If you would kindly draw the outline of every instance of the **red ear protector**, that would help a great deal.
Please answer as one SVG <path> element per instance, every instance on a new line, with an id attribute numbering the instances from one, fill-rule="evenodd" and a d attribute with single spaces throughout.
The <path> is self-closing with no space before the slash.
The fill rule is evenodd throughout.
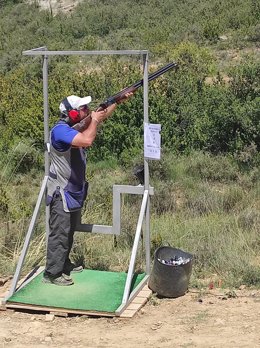
<path id="1" fill-rule="evenodd" d="M 72 108 L 72 107 L 67 98 L 65 98 L 62 102 L 64 105 L 68 114 L 68 116 L 74 124 L 75 123 L 76 123 L 80 121 L 80 114 L 78 110 Z"/>
<path id="2" fill-rule="evenodd" d="M 80 120 L 80 115 L 78 110 L 73 109 L 69 111 L 68 114 L 69 118 L 75 123 L 79 122 Z"/>

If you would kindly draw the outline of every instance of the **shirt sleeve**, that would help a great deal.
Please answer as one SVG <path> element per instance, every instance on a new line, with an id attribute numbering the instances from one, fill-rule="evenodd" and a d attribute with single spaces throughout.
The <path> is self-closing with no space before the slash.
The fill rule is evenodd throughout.
<path id="1" fill-rule="evenodd" d="M 58 151 L 59 151 L 63 152 L 68 150 L 69 149 L 74 138 L 78 133 L 78 131 L 65 124 L 61 124 L 63 125 L 58 125 L 53 128 L 51 134 L 51 138 L 52 146 Z"/>

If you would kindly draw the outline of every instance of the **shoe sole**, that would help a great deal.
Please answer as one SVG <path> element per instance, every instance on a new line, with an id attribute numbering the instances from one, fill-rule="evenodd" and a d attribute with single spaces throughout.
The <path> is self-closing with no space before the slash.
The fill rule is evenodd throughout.
<path id="1" fill-rule="evenodd" d="M 65 280 L 70 281 L 74 282 L 73 281 L 73 279 L 68 275 L 64 273 L 62 275 L 64 279 L 65 277 Z"/>
<path id="2" fill-rule="evenodd" d="M 54 285 L 61 286 L 70 286 L 74 284 L 74 282 L 61 283 L 57 283 L 53 282 L 52 284 Z"/>
<path id="3" fill-rule="evenodd" d="M 68 274 L 73 273 L 79 273 L 83 271 L 85 269 L 81 268 L 77 270 L 78 269 L 76 269 L 68 271 L 64 270 L 66 271 L 63 271 L 64 274 L 68 276 Z"/>
<path id="4" fill-rule="evenodd" d="M 83 271 L 83 268 L 82 268 L 78 270 L 72 270 L 71 273 L 79 273 Z"/>
<path id="5" fill-rule="evenodd" d="M 52 281 L 48 279 L 43 278 L 42 281 L 45 284 L 51 284 L 61 286 L 69 286 L 74 284 L 74 282 L 72 281 L 67 281 L 67 283 L 63 283 Z"/>

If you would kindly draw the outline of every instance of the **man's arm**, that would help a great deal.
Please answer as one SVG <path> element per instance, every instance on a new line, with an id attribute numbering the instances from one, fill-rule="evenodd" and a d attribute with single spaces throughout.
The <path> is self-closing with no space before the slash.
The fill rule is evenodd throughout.
<path id="1" fill-rule="evenodd" d="M 82 132 L 88 128 L 91 122 L 91 112 L 90 114 L 79 122 L 75 124 L 72 128 L 80 132 Z"/>
<path id="2" fill-rule="evenodd" d="M 73 139 L 71 145 L 77 147 L 90 147 L 93 143 L 96 137 L 97 131 L 97 126 L 103 121 L 107 118 L 112 115 L 112 114 L 116 108 L 117 104 L 116 103 L 106 107 L 108 108 L 103 110 L 97 111 L 92 111 L 88 124 L 87 128 L 83 131 L 78 133 Z"/>

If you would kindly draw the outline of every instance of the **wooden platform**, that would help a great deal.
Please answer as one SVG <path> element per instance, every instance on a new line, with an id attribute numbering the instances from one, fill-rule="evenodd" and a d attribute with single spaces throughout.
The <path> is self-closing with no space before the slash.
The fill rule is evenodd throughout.
<path id="1" fill-rule="evenodd" d="M 63 308 L 47 307 L 36 305 L 31 305 L 19 303 L 8 302 L 4 305 L 5 309 L 19 309 L 33 311 L 41 312 L 45 312 L 49 314 L 64 316 L 71 314 L 79 315 L 98 316 L 113 317 L 117 316 L 120 318 L 132 318 L 145 304 L 148 300 L 152 292 L 146 284 L 140 291 L 130 304 L 125 308 L 121 314 L 117 315 L 116 313 L 104 312 L 89 311 L 83 310 L 76 310 Z"/>
<path id="2" fill-rule="evenodd" d="M 6 291 L 5 294 L 2 294 L 3 297 L 0 296 L 0 309 L 4 310 L 9 309 L 16 309 L 41 312 L 46 312 L 46 314 L 52 314 L 62 316 L 67 316 L 70 314 L 80 315 L 97 316 L 114 317 L 116 316 L 120 318 L 132 318 L 145 304 L 148 300 L 152 293 L 152 292 L 147 285 L 144 285 L 124 310 L 120 314 L 111 312 L 92 311 L 75 309 L 70 309 L 57 307 L 53 307 L 37 305 L 26 304 L 14 302 L 8 302 L 4 303 L 5 296 L 7 296 L 10 291 Z M 29 278 L 28 274 L 26 277 L 19 281 L 18 286 L 21 288 L 27 284 L 43 270 L 41 266 L 37 271 L 33 272 Z"/>

